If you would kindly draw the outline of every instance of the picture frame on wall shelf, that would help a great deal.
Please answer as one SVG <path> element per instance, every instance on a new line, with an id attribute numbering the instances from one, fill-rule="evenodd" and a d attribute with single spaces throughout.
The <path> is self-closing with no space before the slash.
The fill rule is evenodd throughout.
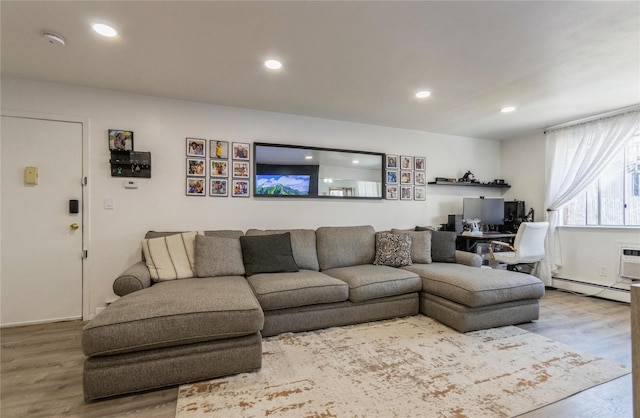
<path id="1" fill-rule="evenodd" d="M 400 171 L 400 184 L 403 185 L 411 185 L 413 176 L 412 177 L 413 172 L 411 171 Z"/>
<path id="2" fill-rule="evenodd" d="M 385 154 L 385 168 L 389 170 L 390 169 L 397 169 L 398 167 L 398 155 L 389 154 Z"/>
<path id="3" fill-rule="evenodd" d="M 228 196 L 228 179 L 210 178 L 209 187 L 209 195 L 216 197 L 224 197 Z"/>
<path id="4" fill-rule="evenodd" d="M 233 179 L 232 188 L 233 186 L 232 193 L 232 197 L 249 197 L 249 191 L 250 189 L 249 184 L 249 180 L 241 179 Z"/>
<path id="5" fill-rule="evenodd" d="M 108 132 L 108 139 L 109 147 L 110 151 L 134 151 L 134 135 L 133 131 L 109 129 Z"/>
<path id="6" fill-rule="evenodd" d="M 411 186 L 400 186 L 400 200 L 412 200 L 412 195 L 413 187 Z"/>
<path id="7" fill-rule="evenodd" d="M 414 189 L 414 200 L 419 201 L 425 201 L 426 199 L 426 187 L 424 186 L 415 186 Z"/>
<path id="8" fill-rule="evenodd" d="M 398 200 L 398 186 L 396 185 L 387 185 L 386 188 L 386 192 L 385 196 L 387 200 Z"/>
<path id="9" fill-rule="evenodd" d="M 398 171 L 396 170 L 387 170 L 386 173 L 386 184 L 398 184 Z"/>
<path id="10" fill-rule="evenodd" d="M 224 160 L 229 159 L 229 141 L 211 140 L 209 142 L 209 154 L 211 159 Z"/>
<path id="11" fill-rule="evenodd" d="M 186 176 L 195 176 L 202 177 L 206 176 L 206 159 L 200 158 L 186 158 Z"/>
<path id="12" fill-rule="evenodd" d="M 186 155 L 188 156 L 206 158 L 206 148 L 207 142 L 205 139 L 191 138 L 186 138 Z"/>
<path id="13" fill-rule="evenodd" d="M 415 171 L 414 174 L 414 184 L 417 186 L 426 186 L 427 182 L 426 177 L 426 172 L 422 171 Z"/>
<path id="14" fill-rule="evenodd" d="M 201 177 L 186 177 L 186 195 L 191 196 L 206 196 L 206 190 L 205 183 L 206 179 Z"/>
<path id="15" fill-rule="evenodd" d="M 243 161 L 233 161 L 233 169 L 232 173 L 234 178 L 248 178 L 250 177 L 250 173 L 249 162 Z"/>
<path id="16" fill-rule="evenodd" d="M 250 144 L 248 143 L 233 142 L 233 160 L 246 160 L 246 161 L 250 160 Z"/>
<path id="17" fill-rule="evenodd" d="M 424 157 L 414 157 L 414 170 L 419 171 L 425 171 L 426 169 L 426 158 Z"/>
<path id="18" fill-rule="evenodd" d="M 412 170 L 413 168 L 413 157 L 409 156 L 401 156 L 400 159 L 400 169 L 403 170 Z"/>
<path id="19" fill-rule="evenodd" d="M 211 159 L 209 164 L 210 168 L 209 175 L 211 177 L 228 177 L 228 170 L 229 162 L 226 160 L 217 160 Z"/>

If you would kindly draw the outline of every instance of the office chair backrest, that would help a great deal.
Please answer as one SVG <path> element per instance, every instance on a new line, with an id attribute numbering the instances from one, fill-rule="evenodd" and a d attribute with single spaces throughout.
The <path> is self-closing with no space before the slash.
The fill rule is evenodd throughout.
<path id="1" fill-rule="evenodd" d="M 548 222 L 522 222 L 518 230 L 514 242 L 514 247 L 517 249 L 516 254 L 516 259 L 522 263 L 531 263 L 539 261 L 543 259 L 545 254 L 545 249 L 544 244 L 549 224 Z"/>

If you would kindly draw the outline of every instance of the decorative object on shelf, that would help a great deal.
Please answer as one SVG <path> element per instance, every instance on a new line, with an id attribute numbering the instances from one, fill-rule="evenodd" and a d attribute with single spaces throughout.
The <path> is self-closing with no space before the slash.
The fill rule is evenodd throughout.
<path id="1" fill-rule="evenodd" d="M 206 196 L 205 185 L 205 178 L 190 177 L 186 177 L 186 194 L 189 196 Z"/>
<path id="2" fill-rule="evenodd" d="M 206 157 L 206 140 L 202 139 L 192 138 L 186 138 L 186 155 L 193 157 L 199 157 L 203 158 Z"/>
<path id="3" fill-rule="evenodd" d="M 475 178 L 474 174 L 470 171 L 467 171 L 463 176 L 463 177 L 458 180 L 459 182 L 470 183 L 476 183 L 478 182 Z"/>
<path id="4" fill-rule="evenodd" d="M 134 151 L 134 133 L 131 131 L 108 129 L 109 149 L 112 151 Z"/>

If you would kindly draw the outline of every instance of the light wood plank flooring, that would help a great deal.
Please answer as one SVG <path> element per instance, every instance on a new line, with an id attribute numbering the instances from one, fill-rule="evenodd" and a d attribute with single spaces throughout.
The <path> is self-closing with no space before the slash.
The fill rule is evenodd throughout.
<path id="1" fill-rule="evenodd" d="M 84 358 L 80 343 L 83 321 L 68 322 L 1 329 L 0 416 L 4 418 L 23 417 L 163 417 L 174 417 L 177 394 L 177 388 L 173 388 L 84 404 L 82 392 L 82 363 Z M 628 304 L 588 297 L 582 297 L 549 289 L 541 302 L 541 319 L 532 323 L 522 324 L 521 328 L 570 345 L 576 349 L 606 358 L 631 367 L 630 308 Z M 632 378 L 628 375 L 527 414 L 523 417 L 632 417 Z"/>

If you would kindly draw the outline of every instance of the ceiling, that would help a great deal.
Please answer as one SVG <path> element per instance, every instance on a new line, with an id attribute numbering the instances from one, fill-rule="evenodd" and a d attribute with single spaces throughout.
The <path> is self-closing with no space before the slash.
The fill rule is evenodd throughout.
<path id="1" fill-rule="evenodd" d="M 239 107 L 400 128 L 498 140 L 514 138 L 550 126 L 640 103 L 640 2 L 524 1 L 387 1 L 221 2 L 207 1 L 1 1 L 1 75 Z M 102 38 L 89 29 L 93 22 L 109 23 L 119 31 L 117 38 Z M 43 31 L 53 31 L 65 37 L 66 46 L 52 46 L 41 37 Z M 263 65 L 264 59 L 279 58 L 285 66 L 279 71 L 268 71 Z M 433 92 L 430 98 L 419 100 L 413 95 L 422 88 Z M 498 111 L 509 104 L 518 108 L 506 115 Z"/>

